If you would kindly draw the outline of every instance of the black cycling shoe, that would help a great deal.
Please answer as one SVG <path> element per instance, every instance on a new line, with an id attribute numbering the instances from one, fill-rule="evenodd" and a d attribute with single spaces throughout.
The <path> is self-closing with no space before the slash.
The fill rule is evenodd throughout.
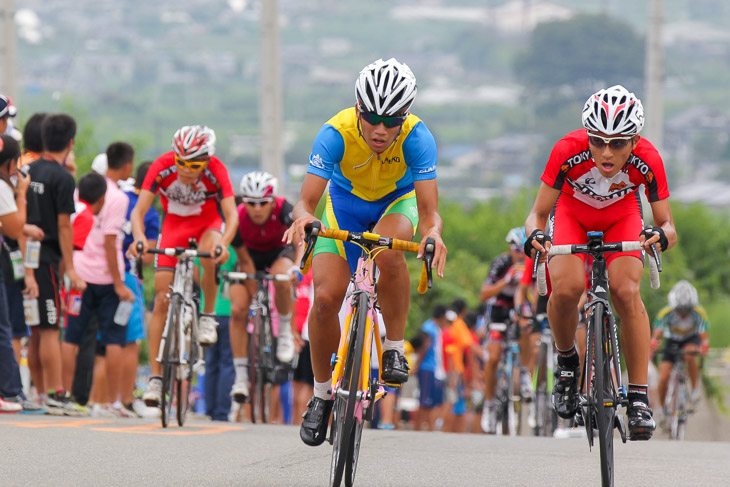
<path id="1" fill-rule="evenodd" d="M 558 364 L 554 374 L 556 378 L 552 392 L 552 402 L 556 412 L 562 419 L 570 419 L 575 416 L 579 406 L 578 385 L 578 379 L 579 367 L 574 368 L 562 366 Z"/>
<path id="2" fill-rule="evenodd" d="M 382 359 L 383 368 L 382 375 L 383 381 L 390 384 L 397 384 L 399 385 L 407 382 L 409 367 L 405 356 L 397 350 L 391 349 L 383 352 Z"/>
<path id="3" fill-rule="evenodd" d="M 628 406 L 627 411 L 629 435 L 629 440 L 636 441 L 645 441 L 651 439 L 656 428 L 656 424 L 652 416 L 653 412 L 644 402 L 639 401 L 635 401 Z"/>
<path id="4" fill-rule="evenodd" d="M 300 437 L 305 444 L 312 446 L 320 446 L 325 440 L 330 416 L 334 401 L 332 400 L 325 400 L 318 397 L 312 397 L 307 404 L 307 409 L 303 415 L 303 421 L 300 428 Z"/>

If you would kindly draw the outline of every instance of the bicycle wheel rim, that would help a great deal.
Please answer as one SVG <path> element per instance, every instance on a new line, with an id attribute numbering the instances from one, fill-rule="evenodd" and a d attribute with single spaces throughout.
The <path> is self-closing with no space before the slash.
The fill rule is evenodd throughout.
<path id="1" fill-rule="evenodd" d="M 546 405 L 545 400 L 547 389 L 547 382 L 546 345 L 542 343 L 539 349 L 537 364 L 535 370 L 534 390 L 535 390 L 534 418 L 535 424 L 533 431 L 533 436 L 546 436 Z"/>
<path id="2" fill-rule="evenodd" d="M 180 295 L 173 295 L 170 300 L 167 319 L 167 335 L 163 352 L 162 362 L 163 374 L 161 400 L 161 420 L 163 428 L 166 428 L 171 419 L 172 413 L 172 407 L 175 395 L 175 385 L 178 369 L 178 363 L 179 346 L 177 333 L 177 329 L 180 323 L 182 301 Z"/>
<path id="3" fill-rule="evenodd" d="M 513 369 L 511 379 L 509 382 L 508 398 L 507 405 L 507 417 L 508 421 L 509 435 L 514 437 L 520 435 L 520 417 L 521 403 L 519 391 L 519 384 L 521 380 L 521 375 L 518 367 L 513 360 Z M 516 368 L 517 373 L 514 372 Z"/>
<path id="4" fill-rule="evenodd" d="M 615 407 L 616 395 L 612 380 L 610 364 L 610 357 L 606 352 L 604 343 L 608 343 L 609 336 L 605 336 L 606 331 L 604 326 L 605 310 L 602 304 L 597 303 L 593 319 L 593 329 L 597 336 L 604 339 L 595 341 L 595 375 L 596 419 L 598 430 L 602 483 L 603 487 L 614 487 L 614 468 L 613 464 L 614 456 L 613 448 Z"/>
<path id="5" fill-rule="evenodd" d="M 362 363 L 362 353 L 368 306 L 368 296 L 363 293 L 358 296 L 357 304 L 354 308 L 351 320 L 349 347 L 343 373 L 341 388 L 348 391 L 344 413 L 338 426 L 338 444 L 334 446 L 331 471 L 332 486 L 336 487 L 340 485 L 351 450 L 351 440 L 356 420 L 354 416 L 354 412 L 357 401 L 357 394 Z"/>
<path id="6" fill-rule="evenodd" d="M 346 487 L 352 487 L 354 483 L 358 460 L 362 434 L 363 426 L 363 422 L 355 421 L 351 438 L 350 449 L 346 466 L 346 472 L 345 481 Z"/>

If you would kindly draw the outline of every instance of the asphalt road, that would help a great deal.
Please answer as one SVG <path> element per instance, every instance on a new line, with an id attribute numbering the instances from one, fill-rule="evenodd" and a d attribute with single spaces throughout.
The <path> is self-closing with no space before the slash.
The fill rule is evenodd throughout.
<path id="1" fill-rule="evenodd" d="M 331 449 L 327 444 L 314 449 L 300 442 L 296 427 L 221 423 L 192 419 L 182 428 L 175 426 L 164 430 L 153 420 L 118 420 L 37 416 L 0 415 L 0 486 L 141 485 L 166 486 L 210 485 L 295 486 L 327 486 Z M 396 486 L 594 486 L 600 484 L 598 451 L 589 452 L 586 439 L 516 438 L 419 432 L 366 430 L 363 437 L 357 481 L 359 485 Z M 674 442 L 658 439 L 647 442 L 622 444 L 616 439 L 616 485 L 647 486 L 718 486 L 730 483 L 730 442 Z"/>

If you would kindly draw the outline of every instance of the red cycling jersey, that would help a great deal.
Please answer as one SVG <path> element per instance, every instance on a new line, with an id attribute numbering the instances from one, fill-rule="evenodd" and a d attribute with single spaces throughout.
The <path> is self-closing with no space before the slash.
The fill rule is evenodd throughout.
<path id="1" fill-rule="evenodd" d="M 194 183 L 190 185 L 184 185 L 178 181 L 177 172 L 173 151 L 169 151 L 158 158 L 151 166 L 145 178 L 142 189 L 155 193 L 160 192 L 162 208 L 165 213 L 182 217 L 200 216 L 203 220 L 219 215 L 219 201 L 225 198 L 234 196 L 232 185 L 226 168 L 220 160 L 212 155 L 207 167 L 203 170 L 200 178 Z"/>
<path id="2" fill-rule="evenodd" d="M 659 153 L 647 139 L 641 138 L 632 152 L 624 168 L 612 178 L 605 178 L 601 175 L 590 154 L 587 132 L 583 128 L 569 133 L 555 145 L 541 179 L 546 184 L 565 193 L 594 208 L 601 209 L 609 206 L 638 190 L 643 183 L 649 202 L 655 202 L 670 197 L 663 163 Z"/>
<path id="3" fill-rule="evenodd" d="M 244 204 L 238 205 L 239 223 L 239 233 L 243 244 L 247 249 L 257 251 L 264 252 L 283 247 L 286 245 L 282 240 L 284 234 L 293 222 L 292 215 L 293 206 L 283 197 L 276 197 L 271 214 L 266 222 L 262 225 L 255 224 L 249 217 Z"/>

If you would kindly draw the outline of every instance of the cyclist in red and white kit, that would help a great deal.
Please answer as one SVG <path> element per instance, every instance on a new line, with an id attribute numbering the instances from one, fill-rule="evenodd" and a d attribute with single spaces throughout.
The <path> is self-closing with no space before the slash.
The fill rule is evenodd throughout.
<path id="1" fill-rule="evenodd" d="M 643 106 L 638 98 L 622 86 L 618 85 L 594 93 L 585 103 L 582 118 L 585 130 L 577 130 L 568 134 L 555 145 L 545 168 L 537 198 L 525 224 L 529 237 L 525 245 L 525 253 L 532 257 L 535 249 L 543 252 L 551 244 L 578 244 L 587 242 L 587 231 L 603 231 L 605 241 L 641 241 L 645 251 L 656 242 L 659 251 L 665 251 L 676 243 L 676 233 L 668 200 L 669 194 L 662 158 L 652 144 L 638 135 L 644 124 Z M 639 291 L 643 267 L 642 252 L 615 252 L 607 257 L 612 302 L 621 320 L 621 340 L 627 363 L 629 382 L 627 412 L 630 440 L 648 440 L 656 427 L 649 404 L 647 390 L 650 349 L 650 324 Z M 574 345 L 578 316 L 578 303 L 585 288 L 584 255 L 553 256 L 549 262 L 552 292 L 548 305 L 548 315 L 558 350 L 558 363 L 553 391 L 553 403 L 558 414 L 564 418 L 574 417 L 578 407 L 579 357 Z M 643 184 L 652 210 L 654 226 L 643 228 L 639 188 Z M 546 236 L 543 232 L 552 211 L 553 225 Z"/>
<path id="2" fill-rule="evenodd" d="M 256 271 L 268 271 L 272 274 L 293 274 L 295 282 L 301 276 L 298 267 L 294 265 L 297 260 L 295 246 L 281 242 L 284 234 L 293 222 L 292 215 L 293 205 L 284 198 L 277 195 L 278 180 L 267 172 L 254 171 L 243 176 L 239 189 L 244 201 L 238 206 L 239 230 L 232 244 L 237 255 L 239 271 L 252 274 Z M 250 280 L 245 283 L 233 282 L 230 287 L 231 307 L 231 345 L 235 370 L 235 380 L 230 394 L 237 403 L 244 403 L 248 395 L 248 340 L 247 327 L 250 301 L 256 290 L 256 282 Z M 292 362 L 295 352 L 294 340 L 303 342 L 297 330 L 292 328 L 291 317 L 293 308 L 292 289 L 293 282 L 276 280 L 273 300 L 279 317 L 279 326 L 276 353 L 277 360 L 282 364 Z"/>
<path id="3" fill-rule="evenodd" d="M 200 259 L 204 271 L 201 282 L 205 306 L 199 322 L 199 341 L 204 345 L 215 343 L 217 339 L 214 309 L 217 290 L 214 265 L 225 263 L 229 256 L 228 248 L 237 230 L 238 220 L 233 190 L 227 169 L 219 159 L 214 156 L 216 138 L 213 130 L 205 126 L 195 125 L 181 127 L 173 137 L 172 150 L 159 157 L 150 167 L 143 183 L 136 206 L 130 216 L 134 238 L 137 243 L 141 242 L 145 252 L 148 247 L 143 227 L 143 219 L 154 200 L 156 194 L 160 192 L 163 211 L 163 221 L 158 241 L 158 248 L 188 247 L 189 238 L 196 238 L 199 250 L 213 253 L 217 247 L 221 247 L 221 254 L 215 259 Z M 155 265 L 155 301 L 149 332 L 151 376 L 143 399 L 148 406 L 154 407 L 160 404 L 162 387 L 161 366 L 154 358 L 158 352 L 169 302 L 167 292 L 172 281 L 177 258 L 156 254 Z M 136 245 L 131 245 L 128 252 L 134 257 L 138 256 Z"/>

